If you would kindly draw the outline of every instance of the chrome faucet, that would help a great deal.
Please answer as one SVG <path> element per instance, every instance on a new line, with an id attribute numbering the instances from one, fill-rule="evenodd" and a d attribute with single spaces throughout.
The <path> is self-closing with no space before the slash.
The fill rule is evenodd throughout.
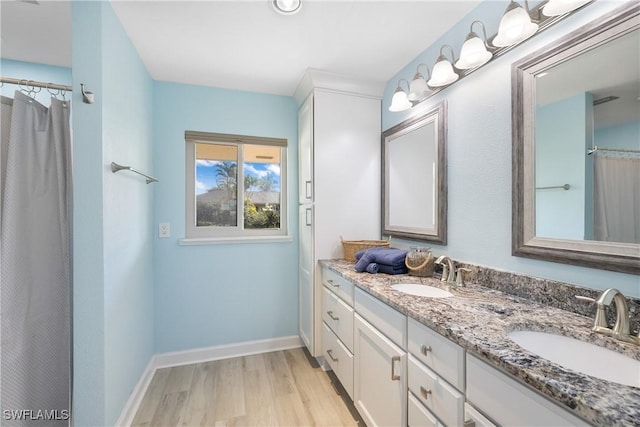
<path id="1" fill-rule="evenodd" d="M 446 281 L 448 284 L 455 285 L 456 282 L 455 277 L 455 268 L 452 260 L 446 255 L 441 255 L 435 262 L 436 264 L 443 265 L 443 269 L 442 274 L 441 281 Z"/>
<path id="2" fill-rule="evenodd" d="M 594 331 L 610 334 L 620 340 L 640 345 L 640 331 L 638 337 L 631 335 L 630 328 L 630 324 L 628 306 L 624 295 L 618 290 L 614 288 L 609 288 L 600 295 L 597 300 L 582 296 L 577 296 L 577 298 L 583 300 L 596 303 L 596 309 L 595 323 L 592 329 Z M 616 321 L 612 330 L 609 326 L 606 317 L 606 307 L 610 306 L 612 302 L 616 305 Z"/>

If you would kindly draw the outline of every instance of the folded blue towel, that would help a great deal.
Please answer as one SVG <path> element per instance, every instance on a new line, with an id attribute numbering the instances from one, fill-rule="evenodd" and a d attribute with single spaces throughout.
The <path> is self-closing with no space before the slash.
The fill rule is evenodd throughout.
<path id="1" fill-rule="evenodd" d="M 378 264 L 382 264 L 396 267 L 405 266 L 405 259 L 407 254 L 407 250 L 390 248 L 369 248 L 356 252 L 355 256 L 358 261 L 365 253 L 374 255 L 374 262 Z"/>
<path id="2" fill-rule="evenodd" d="M 375 274 L 379 272 L 379 268 L 378 264 L 374 263 L 370 263 L 366 268 L 366 270 L 368 273 Z"/>
<path id="3" fill-rule="evenodd" d="M 400 274 L 404 274 L 408 273 L 408 269 L 404 266 L 400 267 L 395 267 L 382 264 L 378 264 L 380 274 L 381 273 L 389 274 L 391 275 Z"/>
<path id="4" fill-rule="evenodd" d="M 359 258 L 354 267 L 355 271 L 359 272 L 363 272 L 367 269 L 368 265 L 374 262 L 374 255 L 372 254 L 365 253 L 364 255 Z"/>

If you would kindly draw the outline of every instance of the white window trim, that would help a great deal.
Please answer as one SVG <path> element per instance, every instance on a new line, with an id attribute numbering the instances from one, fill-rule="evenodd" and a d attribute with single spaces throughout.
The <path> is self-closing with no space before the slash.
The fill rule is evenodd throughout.
<path id="1" fill-rule="evenodd" d="M 292 237 L 288 233 L 287 201 L 289 196 L 287 190 L 287 139 L 265 138 L 248 136 L 185 131 L 186 184 L 185 211 L 185 238 L 180 240 L 180 245 L 194 245 L 232 243 L 285 242 L 292 241 Z M 244 202 L 238 202 L 237 217 L 238 227 L 196 227 L 196 192 L 195 185 L 196 155 L 195 151 L 196 143 L 209 143 L 234 145 L 238 147 L 238 158 L 243 165 L 242 148 L 245 144 L 280 146 L 281 151 L 280 168 L 281 166 L 280 181 L 281 204 L 280 204 L 280 229 L 244 229 Z M 244 201 L 244 185 L 238 185 L 237 201 Z M 237 182 L 244 183 L 244 169 L 239 163 Z"/>

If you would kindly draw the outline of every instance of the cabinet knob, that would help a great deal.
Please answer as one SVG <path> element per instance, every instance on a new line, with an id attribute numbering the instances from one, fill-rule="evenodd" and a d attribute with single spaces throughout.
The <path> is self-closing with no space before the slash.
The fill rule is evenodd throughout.
<path id="1" fill-rule="evenodd" d="M 339 284 L 335 284 L 335 282 L 333 280 L 329 279 L 328 282 L 332 287 L 339 288 Z"/>
<path id="2" fill-rule="evenodd" d="M 333 351 L 332 349 L 328 349 L 327 352 L 328 355 L 333 362 L 338 362 L 339 360 L 339 359 L 334 357 L 333 355 Z"/>
<path id="3" fill-rule="evenodd" d="M 433 393 L 432 392 L 430 389 L 426 389 L 422 386 L 420 386 L 420 392 L 422 396 L 426 399 L 428 399 L 428 396 Z"/>
<path id="4" fill-rule="evenodd" d="M 432 351 L 432 350 L 431 346 L 428 346 L 424 344 L 422 345 L 421 346 L 421 353 L 426 356 L 428 355 L 428 353 Z"/>
<path id="5" fill-rule="evenodd" d="M 333 320 L 336 321 L 340 320 L 339 319 L 339 317 L 336 317 L 333 312 L 334 311 L 327 311 L 328 316 Z"/>
<path id="6" fill-rule="evenodd" d="M 476 422 L 474 420 L 470 419 L 471 420 L 465 420 L 463 423 L 463 427 L 476 427 Z"/>

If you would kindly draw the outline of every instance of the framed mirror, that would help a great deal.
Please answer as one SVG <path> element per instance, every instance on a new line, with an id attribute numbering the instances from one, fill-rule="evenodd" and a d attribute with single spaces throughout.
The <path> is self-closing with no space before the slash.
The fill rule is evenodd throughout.
<path id="1" fill-rule="evenodd" d="M 447 133 L 446 118 L 447 106 L 445 100 L 424 114 L 407 120 L 383 132 L 381 137 L 382 155 L 382 234 L 391 236 L 432 242 L 446 245 L 447 200 L 446 159 L 446 143 Z"/>
<path id="2" fill-rule="evenodd" d="M 640 272 L 640 5 L 636 2 L 630 2 L 606 16 L 586 26 L 514 64 L 512 70 L 513 158 L 512 255 L 636 274 Z"/>

